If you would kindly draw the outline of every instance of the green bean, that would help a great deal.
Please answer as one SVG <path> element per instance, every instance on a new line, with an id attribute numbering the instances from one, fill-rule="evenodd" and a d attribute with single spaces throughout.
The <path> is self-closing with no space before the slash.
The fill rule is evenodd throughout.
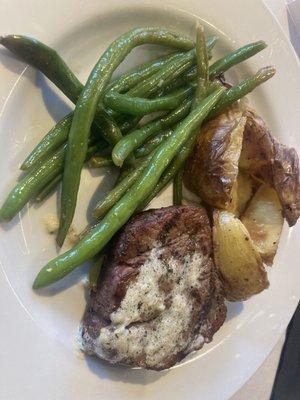
<path id="1" fill-rule="evenodd" d="M 9 35 L 0 37 L 0 44 L 1 44 L 27 63 L 39 70 L 59 88 L 60 88 L 65 95 L 70 98 L 72 102 L 76 103 L 82 89 L 82 85 L 80 82 L 56 51 L 35 39 L 30 37 L 18 35 Z"/>
<path id="2" fill-rule="evenodd" d="M 265 67 L 261 69 L 253 76 L 248 78 L 237 85 L 225 91 L 221 97 L 219 101 L 209 114 L 208 118 L 212 118 L 218 114 L 230 105 L 237 101 L 251 92 L 258 86 L 270 79 L 272 77 L 273 77 L 276 71 L 274 67 L 270 66 L 269 67 Z"/>
<path id="3" fill-rule="evenodd" d="M 53 153 L 54 149 L 55 150 L 66 141 L 71 124 L 72 120 L 72 113 L 66 116 L 59 121 L 43 138 L 21 165 L 21 170 L 27 170 L 33 167 Z"/>
<path id="4" fill-rule="evenodd" d="M 62 178 L 62 172 L 61 172 L 54 178 L 48 183 L 45 186 L 36 197 L 35 200 L 37 202 L 41 202 L 51 193 L 52 193 L 57 186 L 60 182 Z M 90 159 L 90 157 L 94 155 L 99 149 L 103 144 L 103 143 L 98 141 L 98 143 L 93 144 L 89 146 L 87 153 L 86 161 Z"/>
<path id="5" fill-rule="evenodd" d="M 167 116 L 160 117 L 139 129 L 132 132 L 123 137 L 114 147 L 112 153 L 112 158 L 115 165 L 120 166 L 123 164 L 124 160 L 128 157 L 131 152 L 145 142 L 146 139 L 151 136 L 155 133 L 165 129 L 173 125 L 187 115 L 190 109 L 192 101 L 187 99 L 183 103 L 182 105 L 172 112 L 166 115 Z"/>
<path id="6" fill-rule="evenodd" d="M 67 145 L 67 143 L 63 143 L 57 150 L 41 163 L 30 169 L 27 173 L 10 192 L 0 210 L 0 220 L 11 220 L 24 206 L 29 200 L 40 196 L 44 190 L 44 188 L 47 196 L 47 185 L 51 186 L 52 181 L 56 179 L 57 175 L 62 174 L 63 168 L 63 162 Z M 87 154 L 87 158 L 91 157 L 99 148 L 100 141 L 98 144 L 90 144 Z"/>
<path id="7" fill-rule="evenodd" d="M 80 180 L 81 172 L 87 148 L 89 133 L 92 122 L 95 116 L 98 102 L 102 99 L 106 87 L 114 71 L 127 55 L 133 48 L 144 43 L 161 44 L 165 44 L 171 47 L 180 47 L 183 49 L 190 49 L 193 45 L 189 40 L 181 38 L 165 30 L 148 27 L 134 29 L 121 36 L 112 43 L 100 58 L 90 74 L 86 84 L 79 97 L 75 109 L 71 127 L 68 138 L 69 145 L 66 154 L 62 186 L 61 203 L 60 223 L 57 238 L 57 244 L 62 245 L 74 216 Z"/>
<path id="8" fill-rule="evenodd" d="M 183 172 L 183 168 L 181 168 L 176 174 L 173 180 L 173 205 L 181 205 L 182 203 L 182 186 Z"/>
<path id="9" fill-rule="evenodd" d="M 222 58 L 217 61 L 210 66 L 210 78 L 212 79 L 222 73 L 226 72 L 229 68 L 242 62 L 246 60 L 261 51 L 267 47 L 266 43 L 263 41 L 258 41 L 253 43 L 248 44 L 236 50 Z"/>
<path id="10" fill-rule="evenodd" d="M 156 150 L 149 163 L 132 187 L 111 209 L 97 225 L 80 241 L 70 250 L 52 260 L 40 271 L 33 284 L 33 288 L 37 289 L 55 282 L 65 276 L 73 270 L 79 265 L 89 259 L 102 250 L 115 233 L 121 228 L 135 211 L 139 203 L 149 195 L 158 182 L 161 175 L 169 163 L 178 151 L 194 132 L 201 123 L 221 95 L 223 88 L 220 88 L 214 93 L 206 98 L 181 122 L 177 126 L 172 136 Z"/>
<path id="11" fill-rule="evenodd" d="M 179 55 L 177 59 L 168 63 L 155 74 L 144 80 L 127 92 L 127 95 L 134 97 L 149 97 L 157 93 L 158 90 L 161 90 L 171 82 L 189 69 L 193 65 L 195 57 L 195 52 L 196 51 L 192 50 L 182 55 Z"/>
<path id="12" fill-rule="evenodd" d="M 100 273 L 103 265 L 104 259 L 104 255 L 101 254 L 100 256 L 98 255 L 96 261 L 95 259 L 89 269 L 89 286 L 91 291 L 96 291 L 97 289 L 97 284 Z"/>
<path id="13" fill-rule="evenodd" d="M 161 178 L 155 187 L 150 195 L 141 202 L 138 208 L 138 211 L 141 211 L 146 208 L 153 198 L 157 196 L 161 191 L 175 176 L 182 167 L 183 167 L 184 163 L 193 149 L 197 135 L 197 131 L 182 147 L 173 159 L 169 166 L 164 172 Z"/>
<path id="14" fill-rule="evenodd" d="M 37 203 L 41 203 L 46 198 L 55 190 L 57 186 L 60 182 L 62 178 L 62 173 L 60 173 L 52 179 L 49 183 L 44 186 L 44 187 L 36 197 L 35 200 Z"/>
<path id="15" fill-rule="evenodd" d="M 127 175 L 136 169 L 136 167 L 132 166 L 128 166 L 125 164 L 120 170 L 120 172 L 115 183 L 116 185 L 120 183 Z M 139 160 L 137 160 L 137 165 L 139 162 Z"/>
<path id="16" fill-rule="evenodd" d="M 146 143 L 135 150 L 135 154 L 136 158 L 144 157 L 150 153 L 156 148 L 173 133 L 173 129 L 169 129 L 167 130 L 162 132 L 147 141 Z"/>
<path id="17" fill-rule="evenodd" d="M 66 144 L 63 144 L 56 153 L 48 158 L 41 166 L 39 165 L 33 169 L 12 189 L 0 210 L 0 221 L 9 221 L 21 210 L 28 201 L 36 196 L 42 190 L 44 186 L 57 176 L 62 169 L 64 160 Z"/>
<path id="18" fill-rule="evenodd" d="M 46 159 L 52 154 L 54 154 L 55 150 L 61 145 L 66 142 L 68 135 L 69 129 L 71 124 L 73 113 L 66 116 L 59 121 L 43 138 L 33 150 L 23 163 L 20 169 L 27 171 L 31 169 L 42 162 Z M 115 131 L 119 129 L 116 124 L 112 123 L 108 128 L 111 132 L 111 135 L 116 135 Z M 98 138 L 97 141 L 99 146 L 104 147 L 107 142 Z M 96 136 L 95 132 L 93 130 L 93 135 Z"/>
<path id="19" fill-rule="evenodd" d="M 139 117 L 132 117 L 131 115 L 131 118 L 126 120 L 120 124 L 120 128 L 121 132 L 125 134 L 132 130 L 132 129 L 136 128 L 141 118 Z"/>
<path id="20" fill-rule="evenodd" d="M 154 99 L 149 99 L 137 97 L 131 97 L 126 94 L 120 94 L 116 92 L 111 92 L 106 96 L 104 101 L 105 105 L 119 112 L 139 116 L 146 115 L 158 111 L 166 111 L 171 110 L 179 106 L 185 98 L 192 94 L 193 90 L 191 86 L 190 87 L 184 88 L 179 89 L 165 96 Z"/>
<path id="21" fill-rule="evenodd" d="M 196 66 L 193 66 L 192 68 L 185 73 L 173 80 L 162 88 L 156 95 L 159 96 L 166 95 L 175 90 L 186 86 L 187 85 L 191 85 L 195 83 L 196 81 L 195 79 L 197 75 L 197 70 Z M 192 79 L 188 78 L 192 72 Z"/>
<path id="22" fill-rule="evenodd" d="M 124 74 L 119 78 L 109 84 L 106 89 L 106 93 L 113 91 L 120 93 L 124 93 L 133 87 L 143 79 L 145 79 L 157 72 L 164 66 L 169 62 L 178 58 L 178 53 L 173 53 L 162 57 L 162 58 L 158 59 L 145 63 Z"/>
<path id="23" fill-rule="evenodd" d="M 206 46 L 208 54 L 209 59 L 213 58 L 212 57 L 212 50 L 216 44 L 219 39 L 217 36 L 211 36 L 213 37 L 209 37 L 206 41 Z"/>
<path id="24" fill-rule="evenodd" d="M 105 198 L 96 205 L 93 211 L 93 218 L 98 220 L 117 203 L 124 193 L 132 186 L 139 176 L 145 167 L 149 162 L 151 160 L 152 154 L 150 154 L 142 160 L 136 168 L 130 171 L 109 193 Z"/>
<path id="25" fill-rule="evenodd" d="M 197 70 L 197 87 L 196 91 L 195 102 L 200 101 L 204 96 L 207 90 L 209 82 L 209 74 L 208 57 L 206 45 L 205 41 L 204 30 L 202 26 L 198 24 L 196 32 L 196 48 Z"/>
<path id="26" fill-rule="evenodd" d="M 111 118 L 105 116 L 105 113 L 103 113 L 103 120 L 106 126 L 105 128 L 104 126 L 103 136 L 107 138 L 107 142 L 109 138 L 109 137 L 114 139 L 114 143 L 116 143 L 122 138 L 122 134 L 120 129 L 113 119 L 109 119 Z M 130 164 L 135 165 L 135 159 L 133 154 L 125 161 Z M 96 114 L 96 122 L 98 118 Z"/>
<path id="27" fill-rule="evenodd" d="M 112 159 L 100 156 L 95 155 L 91 157 L 87 164 L 89 168 L 98 168 L 105 167 L 113 165 Z"/>
<path id="28" fill-rule="evenodd" d="M 73 113 L 71 113 L 64 117 L 49 131 L 32 151 L 22 164 L 21 166 L 21 170 L 27 171 L 34 167 L 45 159 L 46 159 L 62 144 L 67 140 L 68 135 L 71 124 Z M 112 123 L 108 124 L 106 132 L 112 137 L 115 137 L 115 142 L 117 142 L 120 135 L 119 131 L 121 130 L 125 132 L 132 127 L 136 127 L 137 120 L 126 121 L 119 128 L 112 120 Z M 102 147 L 107 142 L 102 141 Z M 96 135 L 94 128 L 93 130 L 93 134 Z"/>
<path id="29" fill-rule="evenodd" d="M 137 179 L 143 170 L 147 165 L 151 159 L 153 154 L 148 154 L 148 156 L 141 160 L 136 168 L 130 168 L 117 182 L 114 187 L 103 200 L 102 200 L 94 207 L 92 215 L 95 221 L 87 226 L 80 234 L 80 238 L 83 238 L 95 225 L 120 199 L 123 195 L 123 194 L 127 192 Z"/>
<path id="30" fill-rule="evenodd" d="M 94 115 L 94 125 L 92 122 L 91 126 L 96 125 L 100 130 L 103 137 L 109 144 L 113 145 L 119 141 L 122 137 L 122 134 L 120 129 L 112 117 L 103 109 L 102 110 L 100 115 L 99 111 L 100 107 L 99 105 L 97 109 L 97 114 Z M 73 119 L 72 122 L 73 124 Z"/>

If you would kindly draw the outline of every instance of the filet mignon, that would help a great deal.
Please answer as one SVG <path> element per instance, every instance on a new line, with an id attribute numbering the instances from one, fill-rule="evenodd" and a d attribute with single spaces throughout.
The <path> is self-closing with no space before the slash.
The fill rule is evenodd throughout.
<path id="1" fill-rule="evenodd" d="M 110 362 L 158 370 L 169 368 L 189 353 L 202 347 L 205 342 L 211 341 L 214 334 L 224 322 L 226 311 L 221 285 L 212 258 L 212 247 L 211 230 L 205 208 L 186 206 L 173 206 L 140 213 L 131 219 L 115 239 L 106 263 L 100 275 L 96 292 L 92 294 L 81 324 L 82 346 L 84 350 Z"/>

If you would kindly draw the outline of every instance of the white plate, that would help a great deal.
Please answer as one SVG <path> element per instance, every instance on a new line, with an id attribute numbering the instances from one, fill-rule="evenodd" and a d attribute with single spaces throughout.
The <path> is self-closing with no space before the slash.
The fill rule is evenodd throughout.
<path id="1" fill-rule="evenodd" d="M 83 270 L 79 270 L 59 284 L 37 294 L 30 289 L 33 278 L 44 263 L 56 254 L 53 238 L 46 233 L 42 220 L 43 215 L 55 212 L 56 200 L 55 196 L 40 207 L 28 207 L 10 224 L 1 226 L 0 259 L 1 263 L 0 282 L 0 361 L 1 365 L 0 384 L 0 398 L 13 400 L 52 399 L 170 399 L 227 399 L 252 375 L 269 353 L 285 329 L 298 301 L 300 282 L 299 259 L 299 227 L 290 230 L 285 226 L 275 263 L 270 272 L 271 288 L 246 302 L 229 304 L 227 321 L 209 345 L 172 370 L 161 373 L 112 367 L 82 355 L 76 348 L 75 340 L 76 330 L 84 309 Z M 130 28 L 139 25 L 163 25 L 193 35 L 196 18 L 201 18 L 210 32 L 218 32 L 220 39 L 216 56 L 251 41 L 265 39 L 269 45 L 268 49 L 233 71 L 231 78 L 238 79 L 264 65 L 275 64 L 278 72 L 275 78 L 250 96 L 251 101 L 266 120 L 275 135 L 285 144 L 299 148 L 300 104 L 300 86 L 299 67 L 292 49 L 280 28 L 260 1 L 240 1 L 228 0 L 220 5 L 219 0 L 167 0 L 111 1 L 53 0 L 49 3 L 31 0 L 14 0 L 0 4 L 1 34 L 14 33 L 30 34 L 57 48 L 80 78 L 84 80 L 97 57 L 116 36 Z M 0 174 L 0 191 L 2 200 L 18 174 L 16 167 L 36 142 L 69 107 L 64 98 L 56 96 L 57 90 L 33 70 L 11 56 L 8 52 L 1 49 L 0 56 Z M 79 228 L 84 224 L 86 205 L 99 181 L 99 173 L 85 172 L 75 224 Z M 125 65 L 126 69 L 157 51 L 149 46 L 134 52 Z M 101 195 L 114 178 L 113 174 L 105 179 L 97 196 Z M 166 205 L 170 199 L 167 192 L 161 199 L 154 202 L 156 206 Z"/>

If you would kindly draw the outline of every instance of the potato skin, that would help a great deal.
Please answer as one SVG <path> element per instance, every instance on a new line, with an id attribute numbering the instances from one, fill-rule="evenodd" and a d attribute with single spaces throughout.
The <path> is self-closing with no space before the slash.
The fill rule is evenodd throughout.
<path id="1" fill-rule="evenodd" d="M 300 192 L 299 169 L 299 161 L 297 153 L 295 149 L 284 146 L 273 139 L 274 156 L 274 160 L 272 164 L 273 186 L 279 197 L 283 209 L 283 213 L 289 225 L 292 226 L 296 224 L 300 214 Z"/>
<path id="2" fill-rule="evenodd" d="M 240 154 L 242 147 L 242 137 L 246 119 L 239 110 L 233 108 L 206 123 L 201 129 L 194 149 L 186 164 L 184 174 L 184 182 L 187 188 L 198 195 L 201 199 L 209 205 L 215 207 L 225 209 L 229 207 L 232 200 L 232 190 L 238 174 L 238 165 Z"/>
<path id="3" fill-rule="evenodd" d="M 255 248 L 247 230 L 240 220 L 231 213 L 227 211 L 219 211 L 215 210 L 213 214 L 213 237 L 214 255 L 215 263 L 219 271 L 222 278 L 226 298 L 230 301 L 237 301 L 246 300 L 252 296 L 261 292 L 269 286 L 266 272 L 261 258 L 258 252 Z"/>
<path id="4" fill-rule="evenodd" d="M 283 145 L 274 138 L 268 130 L 263 120 L 253 110 L 247 110 L 245 114 L 247 118 L 247 122 L 244 131 L 243 144 L 240 158 L 239 167 L 244 170 L 263 183 L 267 183 L 275 189 L 279 198 L 282 208 L 283 214 L 290 226 L 295 225 L 300 214 L 300 195 L 299 162 L 298 156 L 296 150 Z"/>

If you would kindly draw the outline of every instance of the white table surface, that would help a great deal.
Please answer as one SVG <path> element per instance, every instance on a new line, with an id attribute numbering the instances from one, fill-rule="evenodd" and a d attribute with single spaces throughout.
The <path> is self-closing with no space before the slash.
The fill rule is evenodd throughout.
<path id="1" fill-rule="evenodd" d="M 254 399 L 265 400 L 269 400 L 271 393 L 281 352 L 284 342 L 284 337 L 282 337 L 269 356 L 262 365 L 250 379 L 230 400 L 249 400 Z M 300 55 L 300 39 L 293 27 L 287 13 L 286 2 L 283 0 L 264 0 L 265 3 L 277 19 L 285 32 L 290 39 L 299 55 Z M 297 5 L 300 9 L 300 0 L 296 0 L 298 4 Z"/>

